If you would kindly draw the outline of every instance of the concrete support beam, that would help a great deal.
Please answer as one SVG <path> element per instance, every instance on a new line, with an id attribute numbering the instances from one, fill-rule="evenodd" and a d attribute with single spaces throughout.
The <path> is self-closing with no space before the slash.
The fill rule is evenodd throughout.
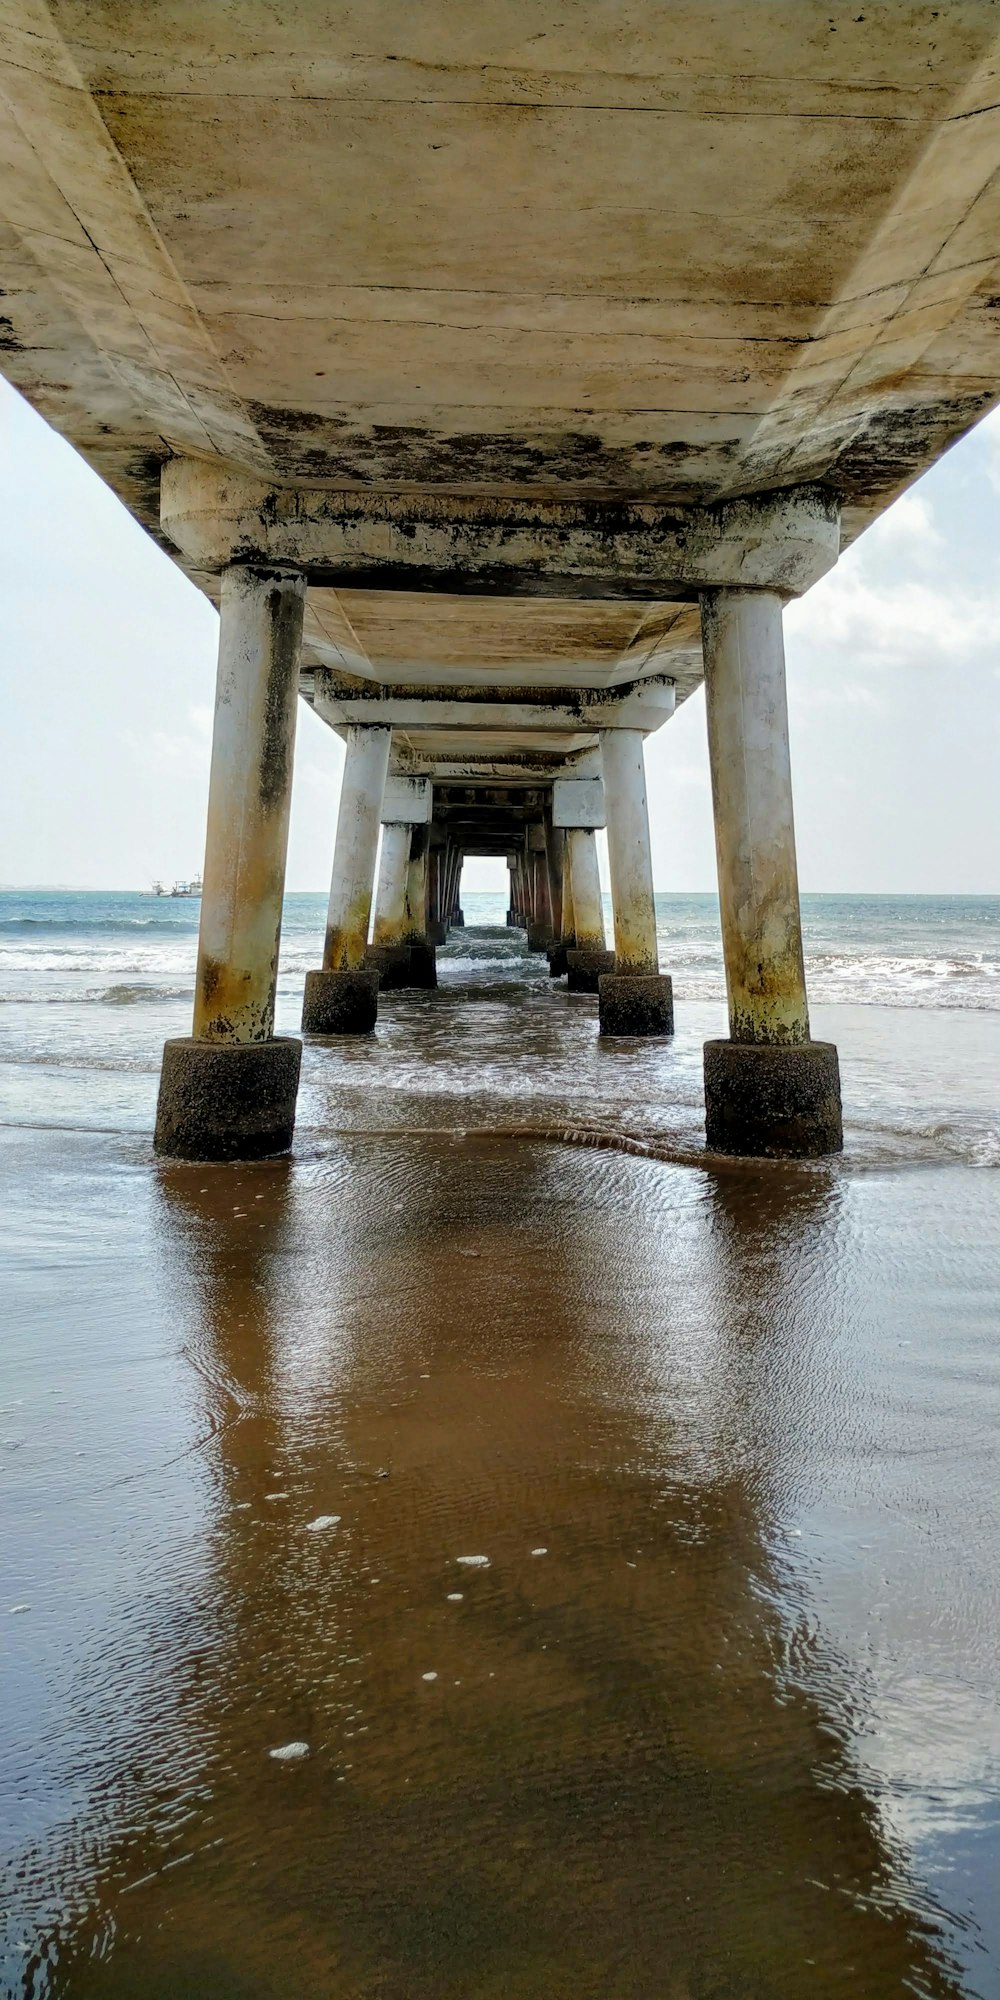
<path id="1" fill-rule="evenodd" d="M 558 969 L 567 972 L 569 991 L 597 993 L 599 976 L 614 970 L 614 957 L 606 951 L 597 853 L 593 829 L 606 823 L 603 781 L 596 777 L 555 781 L 552 790 L 552 810 L 554 826 L 564 829 L 563 897 L 570 916 L 564 915 Z"/>
<path id="2" fill-rule="evenodd" d="M 786 699 L 781 600 L 770 592 L 727 592 L 706 597 L 703 607 L 707 715 L 721 915 L 732 1040 L 747 1042 L 800 1043 L 810 1039 L 799 906 Z"/>
<path id="3" fill-rule="evenodd" d="M 445 943 L 448 925 L 445 913 L 446 896 L 445 873 L 447 856 L 445 840 L 443 836 L 435 843 L 433 835 L 440 830 L 436 828 L 432 830 L 432 842 L 428 853 L 427 920 L 427 941 L 434 947 Z"/>
<path id="4" fill-rule="evenodd" d="M 608 843 L 615 939 L 615 970 L 599 977 L 600 1033 L 622 1036 L 666 1034 L 674 1029 L 671 980 L 659 974 L 654 895 L 642 742 L 640 733 L 617 730 L 602 733 L 601 742 L 608 827 Z"/>
<path id="5" fill-rule="evenodd" d="M 283 1150 L 291 1143 L 301 1045 L 274 1039 L 274 1012 L 295 733 L 305 586 L 302 576 L 239 565 L 227 570 L 222 585 L 218 672 L 192 1040 L 166 1044 L 154 1142 L 161 1153 L 188 1158 L 252 1157 Z"/>
<path id="6" fill-rule="evenodd" d="M 617 967 L 621 972 L 646 975 L 658 971 L 655 909 L 642 740 L 637 731 L 615 731 L 602 734 L 601 742 L 608 824 L 608 847 Z"/>
<path id="7" fill-rule="evenodd" d="M 546 847 L 553 918 L 553 942 L 548 954 L 550 977 L 562 977 L 567 971 L 567 951 L 576 947 L 573 929 L 572 898 L 570 889 L 565 832 L 560 828 L 556 828 L 548 818 L 545 824 Z"/>
<path id="8" fill-rule="evenodd" d="M 567 832 L 576 946 L 579 951 L 606 951 L 606 941 L 600 875 L 595 833 L 590 828 L 576 827 Z"/>
<path id="9" fill-rule="evenodd" d="M 476 686 L 418 693 L 389 684 L 363 689 L 342 684 L 328 670 L 316 670 L 311 677 L 315 712 L 338 731 L 352 725 L 373 726 L 385 725 L 399 731 L 465 732 L 488 740 L 483 743 L 484 760 L 489 758 L 489 734 L 505 738 L 514 732 L 541 737 L 585 738 L 596 731 L 622 728 L 653 732 L 674 713 L 676 693 L 673 681 L 656 676 L 607 691 L 587 689 L 574 692 Z"/>
<path id="10" fill-rule="evenodd" d="M 548 815 L 543 824 L 543 829 L 550 912 L 553 939 L 558 941 L 562 931 L 563 834 L 552 827 L 551 819 Z"/>
<path id="11" fill-rule="evenodd" d="M 821 486 L 805 485 L 699 507 L 601 500 L 574 501 L 284 487 L 199 459 L 175 457 L 162 467 L 160 517 L 163 531 L 191 564 L 204 571 L 221 570 L 235 557 L 301 565 L 312 582 L 338 588 L 564 597 L 679 601 L 721 584 L 776 588 L 789 597 L 807 589 L 836 562 L 840 547 L 839 500 Z"/>
<path id="12" fill-rule="evenodd" d="M 499 757 L 493 748 L 484 744 L 480 755 L 472 745 L 466 754 L 436 754 L 428 750 L 416 752 L 409 748 L 395 750 L 395 759 L 402 763 L 404 757 L 407 772 L 418 773 L 445 784 L 473 781 L 525 788 L 548 784 L 572 765 L 573 759 L 588 752 L 570 752 L 558 747 L 547 752 L 533 751 L 529 754 L 514 752 Z"/>
<path id="13" fill-rule="evenodd" d="M 381 820 L 392 733 L 388 728 L 355 728 L 348 731 L 326 931 L 323 965 L 328 972 L 363 965 L 368 936 Z"/>
<path id="14" fill-rule="evenodd" d="M 459 911 L 461 874 L 463 858 L 461 847 L 456 842 L 452 842 L 449 848 L 448 877 L 448 886 L 447 890 L 448 904 L 446 920 L 449 924 L 455 920 Z"/>
<path id="15" fill-rule="evenodd" d="M 427 939 L 427 898 L 429 826 L 404 821 L 383 825 L 372 945 L 367 953 L 367 963 L 378 972 L 382 990 L 436 984 L 434 952 Z"/>
<path id="16" fill-rule="evenodd" d="M 406 941 L 407 931 L 406 889 L 410 849 L 411 827 L 405 821 L 383 825 L 382 841 L 373 930 L 373 941 L 376 947 L 385 948 L 401 947 Z"/>
<path id="17" fill-rule="evenodd" d="M 415 826 L 411 831 L 410 846 L 406 882 L 406 897 L 407 939 L 412 943 L 426 939 L 428 896 L 429 854 L 430 846 L 427 829 Z"/>
<path id="18" fill-rule="evenodd" d="M 707 594 L 702 607 L 707 712 L 721 914 L 731 1037 L 730 1043 L 706 1046 L 706 1102 L 709 1143 L 729 1152 L 827 1152 L 842 1144 L 836 1051 L 811 1043 L 803 958 L 790 768 L 781 599 L 773 592 L 726 591 Z M 741 1049 L 784 1051 L 782 1061 L 740 1053 Z"/>
<path id="19" fill-rule="evenodd" d="M 306 975 L 302 1021 L 304 1031 L 321 1034 L 370 1033 L 377 1018 L 378 973 L 365 966 L 382 805 L 391 744 L 391 730 L 354 728 L 347 732 L 345 762 L 338 817 L 322 969 Z"/>

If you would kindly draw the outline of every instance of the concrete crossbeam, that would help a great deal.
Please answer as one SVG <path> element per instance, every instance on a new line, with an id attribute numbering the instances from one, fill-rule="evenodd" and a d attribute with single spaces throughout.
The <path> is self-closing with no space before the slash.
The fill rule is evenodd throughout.
<path id="1" fill-rule="evenodd" d="M 161 528 L 189 564 L 207 572 L 220 571 L 232 562 L 295 563 L 313 584 L 338 588 L 505 595 L 630 600 L 688 599 L 711 587 L 769 588 L 794 597 L 809 588 L 836 563 L 840 548 L 840 506 L 835 494 L 816 484 L 748 496 L 705 507 L 663 506 L 640 502 L 574 501 L 365 492 L 275 486 L 206 461 L 177 457 L 161 468 Z"/>
<path id="2" fill-rule="evenodd" d="M 628 687 L 609 691 L 583 690 L 567 699 L 561 692 L 547 698 L 539 690 L 504 690 L 491 687 L 415 695 L 395 687 L 362 689 L 338 684 L 330 674 L 315 673 L 313 703 L 317 714 L 336 728 L 352 725 L 387 725 L 395 729 L 467 731 L 477 734 L 498 731 L 566 733 L 575 736 L 592 731 L 625 728 L 648 732 L 657 728 L 675 712 L 674 682 L 653 677 Z"/>

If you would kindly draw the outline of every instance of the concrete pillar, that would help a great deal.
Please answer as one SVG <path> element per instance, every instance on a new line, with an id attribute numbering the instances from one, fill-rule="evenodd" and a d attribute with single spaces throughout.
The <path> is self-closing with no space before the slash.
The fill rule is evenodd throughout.
<path id="1" fill-rule="evenodd" d="M 606 943 L 600 875 L 595 832 L 588 828 L 571 828 L 567 834 L 574 919 L 577 947 L 582 950 L 605 951 Z"/>
<path id="2" fill-rule="evenodd" d="M 465 920 L 460 905 L 461 876 L 463 863 L 463 853 L 457 844 L 452 848 L 450 883 L 450 905 L 449 922 L 464 928 Z"/>
<path id="3" fill-rule="evenodd" d="M 550 976 L 561 977 L 567 970 L 566 948 L 571 948 L 574 941 L 566 936 L 566 913 L 564 907 L 571 899 L 565 896 L 565 836 L 563 830 L 555 827 L 547 816 L 543 830 L 544 836 L 552 927 L 552 939 L 547 952 Z"/>
<path id="4" fill-rule="evenodd" d="M 673 1032 L 672 984 L 668 978 L 659 974 L 654 896 L 642 740 L 640 731 L 612 728 L 601 732 L 601 743 L 615 940 L 615 971 L 599 977 L 600 1033 L 619 1036 L 660 1035 Z"/>
<path id="5" fill-rule="evenodd" d="M 540 823 L 529 828 L 527 854 L 529 901 L 527 914 L 528 951 L 544 953 L 552 942 L 553 932 L 549 879 L 544 827 Z"/>
<path id="6" fill-rule="evenodd" d="M 411 837 L 406 880 L 406 934 L 410 944 L 426 940 L 427 920 L 429 844 L 428 828 L 414 825 L 411 829 Z"/>
<path id="7" fill-rule="evenodd" d="M 572 827 L 566 835 L 576 934 L 575 946 L 567 952 L 568 991 L 576 993 L 599 994 L 600 978 L 615 971 L 615 956 L 606 947 L 600 876 L 595 833 L 590 827 Z"/>
<path id="8" fill-rule="evenodd" d="M 362 966 L 367 946 L 379 838 L 382 800 L 388 768 L 391 739 L 391 729 L 354 727 L 347 732 L 345 766 L 338 818 L 334 863 L 328 911 L 323 967 L 330 971 Z"/>
<path id="9" fill-rule="evenodd" d="M 401 947 L 406 941 L 407 920 L 406 899 L 407 874 L 409 862 L 411 828 L 409 824 L 391 822 L 383 825 L 381 854 L 377 887 L 373 936 L 374 946 L 386 948 Z"/>
<path id="10" fill-rule="evenodd" d="M 508 928 L 515 927 L 517 920 L 517 855 L 515 850 L 506 854 L 509 881 L 508 896 L 508 905 L 506 913 L 506 924 Z"/>
<path id="11" fill-rule="evenodd" d="M 378 973 L 365 964 L 383 796 L 390 752 L 391 730 L 386 727 L 351 727 L 346 733 L 346 753 L 337 825 L 322 970 L 306 974 L 302 1021 L 304 1031 L 322 1034 L 372 1032 L 377 1018 Z"/>
<path id="12" fill-rule="evenodd" d="M 382 824 L 382 842 L 375 901 L 372 944 L 369 948 L 366 962 L 379 976 L 379 990 L 383 992 L 408 985 L 410 964 L 409 914 L 407 904 L 407 885 L 413 822 L 389 821 Z"/>
<path id="13" fill-rule="evenodd" d="M 531 859 L 526 845 L 519 862 L 519 907 L 522 926 L 526 930 L 532 918 L 533 898 L 533 881 L 531 867 Z"/>
<path id="14" fill-rule="evenodd" d="M 814 1155 L 840 1149 L 842 1142 L 839 1072 L 834 1046 L 811 1042 L 804 972 L 795 845 L 780 596 L 766 591 L 716 590 L 702 596 L 702 634 L 720 902 L 731 1040 L 705 1044 L 707 1143 L 718 1150 L 740 1153 Z"/>
<path id="15" fill-rule="evenodd" d="M 512 927 L 524 928 L 524 857 L 522 851 L 516 850 L 511 861 L 511 905 Z"/>
<path id="16" fill-rule="evenodd" d="M 437 984 L 435 948 L 428 935 L 428 908 L 430 829 L 428 825 L 416 825 L 411 828 L 411 839 L 406 881 L 406 933 L 409 946 L 409 970 L 404 983 L 408 986 L 433 988 Z"/>
<path id="17" fill-rule="evenodd" d="M 562 886 L 563 864 L 563 833 L 552 825 L 551 820 L 547 818 L 543 825 L 543 830 L 551 923 L 554 939 L 562 936 Z"/>
<path id="18" fill-rule="evenodd" d="M 306 582 L 299 574 L 234 564 L 223 575 L 216 700 L 192 1038 L 170 1041 L 165 1046 L 155 1133 L 157 1151 L 175 1157 L 197 1159 L 258 1158 L 288 1149 L 292 1138 L 301 1048 L 298 1040 L 274 1037 L 274 1016 Z"/>
<path id="19" fill-rule="evenodd" d="M 436 846 L 432 839 L 427 858 L 427 905 L 426 938 L 435 947 L 444 943 L 447 935 L 447 924 L 444 914 L 444 846 Z"/>
<path id="20" fill-rule="evenodd" d="M 568 831 L 563 837 L 562 940 L 567 949 L 576 947 L 576 917 L 573 891 L 570 846 L 570 837 Z"/>

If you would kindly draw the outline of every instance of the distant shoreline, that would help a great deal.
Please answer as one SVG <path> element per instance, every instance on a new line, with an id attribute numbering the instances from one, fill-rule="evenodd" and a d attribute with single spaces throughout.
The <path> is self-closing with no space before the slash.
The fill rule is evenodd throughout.
<path id="1" fill-rule="evenodd" d="M 889 902 L 971 900 L 1000 902 L 1000 890 L 954 889 L 947 891 L 921 890 L 900 891 L 856 889 L 852 890 L 815 890 L 800 888 L 802 898 L 881 901 Z M 82 887 L 57 883 L 0 884 L 0 895 L 84 895 L 103 896 L 134 895 L 155 898 L 156 893 L 151 887 L 89 886 Z M 681 890 L 654 885 L 654 895 L 672 897 L 677 900 L 690 899 L 717 898 L 717 889 L 713 887 L 694 890 Z M 286 900 L 299 896 L 328 896 L 328 885 L 310 889 L 291 889 L 286 891 Z M 468 889 L 465 894 L 494 896 L 503 892 L 498 889 Z M 158 900 L 172 900 L 169 892 Z M 198 900 L 178 897 L 174 900 Z"/>

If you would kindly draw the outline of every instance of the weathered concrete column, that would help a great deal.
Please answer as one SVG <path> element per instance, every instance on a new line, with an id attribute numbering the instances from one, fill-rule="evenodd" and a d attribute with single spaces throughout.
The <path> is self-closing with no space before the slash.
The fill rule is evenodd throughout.
<path id="1" fill-rule="evenodd" d="M 526 902 L 525 857 L 523 850 L 515 850 L 512 867 L 512 907 L 513 927 L 526 928 Z"/>
<path id="2" fill-rule="evenodd" d="M 367 963 L 380 972 L 380 990 L 436 984 L 433 947 L 427 942 L 427 861 L 433 806 L 433 789 L 429 779 L 397 774 L 387 777 L 383 802 L 382 850 L 376 901 L 373 943 L 367 954 Z M 416 887 L 415 868 L 421 879 Z"/>
<path id="3" fill-rule="evenodd" d="M 346 733 L 346 753 L 337 824 L 322 970 L 306 974 L 302 1021 L 303 1031 L 321 1034 L 370 1033 L 377 1019 L 378 972 L 365 964 L 383 796 L 391 743 L 390 728 L 352 727 Z"/>
<path id="4" fill-rule="evenodd" d="M 839 1071 L 835 1047 L 810 1041 L 797 878 L 780 595 L 771 591 L 711 590 L 702 597 L 702 629 L 719 888 L 731 1040 L 705 1044 L 705 1076 L 708 1143 L 719 1150 L 747 1154 L 814 1155 L 840 1149 L 842 1141 Z"/>
<path id="5" fill-rule="evenodd" d="M 552 929 L 552 937 L 547 952 L 550 976 L 561 977 L 567 971 L 566 958 L 567 945 L 574 941 L 565 937 L 564 904 L 565 868 L 565 836 L 563 830 L 554 826 L 547 815 L 543 827 Z"/>
<path id="6" fill-rule="evenodd" d="M 607 830 L 615 940 L 615 971 L 599 977 L 600 1034 L 622 1036 L 661 1035 L 673 1032 L 672 983 L 658 971 L 656 921 L 642 739 L 639 730 L 609 729 L 600 734 L 607 816 Z"/>
<path id="7" fill-rule="evenodd" d="M 407 823 L 389 822 L 382 826 L 382 844 L 376 896 L 373 940 L 375 947 L 400 948 L 406 943 L 407 928 L 406 890 L 410 848 L 411 825 Z"/>
<path id="8" fill-rule="evenodd" d="M 576 938 L 579 949 L 601 951 L 606 948 L 606 941 L 599 865 L 595 833 L 590 828 L 571 828 L 567 833 Z"/>
<path id="9" fill-rule="evenodd" d="M 552 941 L 553 931 L 548 869 L 544 826 L 540 823 L 528 827 L 526 860 L 527 864 L 529 897 L 527 914 L 528 951 L 544 953 Z"/>
<path id="10" fill-rule="evenodd" d="M 405 982 L 409 986 L 433 988 L 437 984 L 435 948 L 428 935 L 428 908 L 430 829 L 428 825 L 416 825 L 411 828 L 410 849 L 406 882 L 406 904 L 407 938 L 409 946 L 409 972 Z"/>
<path id="11" fill-rule="evenodd" d="M 558 871 L 558 896 L 559 924 L 558 933 L 549 949 L 548 956 L 550 976 L 560 978 L 568 972 L 568 954 L 576 949 L 576 935 L 569 859 L 568 834 L 560 827 L 552 827 L 547 830 L 547 841 L 554 846 Z"/>
<path id="12" fill-rule="evenodd" d="M 432 827 L 427 862 L 427 902 L 426 939 L 429 944 L 436 947 L 446 942 L 450 919 L 447 898 L 447 838 L 439 827 Z"/>
<path id="13" fill-rule="evenodd" d="M 456 844 L 451 848 L 449 883 L 450 906 L 448 920 L 449 924 L 464 928 L 465 918 L 460 906 L 460 891 L 463 856 L 461 848 Z"/>
<path id="14" fill-rule="evenodd" d="M 416 825 L 412 829 L 407 871 L 406 890 L 407 937 L 412 944 L 426 939 L 427 919 L 429 844 L 428 829 Z"/>
<path id="15" fill-rule="evenodd" d="M 274 1014 L 298 693 L 298 676 L 306 585 L 299 574 L 234 564 L 223 574 L 216 700 L 192 1038 L 169 1041 L 164 1050 L 155 1135 L 157 1151 L 181 1159 L 257 1158 L 288 1149 L 292 1139 L 301 1047 L 296 1039 L 274 1037 Z"/>
<path id="16" fill-rule="evenodd" d="M 409 822 L 389 821 L 382 824 L 382 842 L 376 890 L 372 943 L 366 956 L 366 963 L 379 975 L 380 992 L 407 984 L 409 965 L 409 944 L 407 930 L 406 888 L 412 827 Z"/>
<path id="17" fill-rule="evenodd" d="M 576 933 L 575 947 L 567 953 L 568 991 L 575 993 L 599 994 L 599 980 L 615 971 L 615 955 L 607 949 L 595 832 L 589 827 L 573 827 L 566 834 Z"/>
<path id="18" fill-rule="evenodd" d="M 323 963 L 327 971 L 362 966 L 367 945 L 383 800 L 391 742 L 390 728 L 351 728 L 347 734 L 345 766 L 338 818 L 333 874 L 328 910 Z"/>

